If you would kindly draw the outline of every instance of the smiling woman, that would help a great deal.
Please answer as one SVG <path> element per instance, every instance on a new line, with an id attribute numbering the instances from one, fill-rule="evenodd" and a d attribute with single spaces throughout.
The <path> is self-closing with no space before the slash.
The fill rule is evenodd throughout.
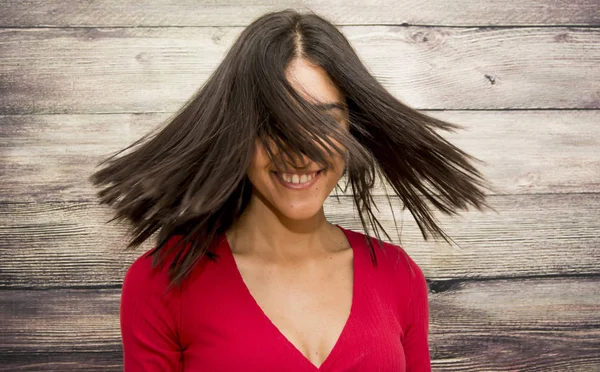
<path id="1" fill-rule="evenodd" d="M 127 271 L 122 288 L 121 318 L 125 371 L 203 370 L 208 371 L 430 371 L 427 286 L 423 272 L 401 247 L 381 240 L 371 193 L 377 176 L 386 181 L 413 215 L 424 235 L 448 238 L 437 224 L 427 203 L 448 214 L 470 205 L 485 207 L 484 180 L 470 162 L 473 158 L 446 141 L 435 130 L 451 130 L 460 127 L 425 115 L 399 102 L 370 75 L 343 34 L 332 24 L 316 14 L 288 10 L 265 14 L 244 29 L 212 76 L 163 129 L 145 137 L 102 162 L 103 168 L 89 178 L 95 185 L 104 187 L 98 194 L 101 202 L 115 208 L 115 219 L 130 222 L 132 239 L 127 248 L 138 246 L 158 231 L 155 247 L 138 258 Z M 348 230 L 326 220 L 323 204 L 345 175 L 365 233 Z M 136 149 L 120 157 L 115 156 L 132 147 Z"/>
<path id="2" fill-rule="evenodd" d="M 249 179 L 252 184 L 258 200 L 263 200 L 275 211 L 289 219 L 306 221 L 319 214 L 323 204 L 342 176 L 345 165 L 344 158 L 335 153 L 328 168 L 314 163 L 305 155 L 301 155 L 302 165 L 293 165 L 293 171 L 283 172 L 275 170 L 273 164 L 261 142 L 257 140 L 257 147 L 255 151 L 247 173 Z M 303 58 L 296 58 L 289 63 L 285 71 L 288 80 L 293 88 L 314 105 L 315 109 L 320 109 L 329 114 L 338 121 L 340 129 L 349 130 L 344 96 L 324 70 L 318 66 Z"/>

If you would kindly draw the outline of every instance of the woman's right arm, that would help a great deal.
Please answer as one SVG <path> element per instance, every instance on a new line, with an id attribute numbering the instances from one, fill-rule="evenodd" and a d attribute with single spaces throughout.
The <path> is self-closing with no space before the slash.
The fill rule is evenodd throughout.
<path id="1" fill-rule="evenodd" d="M 179 324 L 179 303 L 177 297 L 173 296 L 173 291 L 163 294 L 167 283 L 167 279 L 163 272 L 153 273 L 151 267 L 152 258 L 143 255 L 131 265 L 124 277 L 121 296 L 120 315 L 120 323 L 123 351 L 124 372 L 181 371 L 183 367 L 183 356 L 178 336 Z"/>

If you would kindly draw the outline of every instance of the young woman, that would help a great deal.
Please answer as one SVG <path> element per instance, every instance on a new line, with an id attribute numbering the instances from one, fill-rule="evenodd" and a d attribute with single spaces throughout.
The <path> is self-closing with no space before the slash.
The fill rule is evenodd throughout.
<path id="1" fill-rule="evenodd" d="M 318 15 L 287 10 L 263 15 L 246 28 L 199 92 L 161 130 L 134 143 L 138 147 L 129 154 L 104 160 L 105 166 L 90 178 L 95 185 L 104 187 L 98 196 L 117 211 L 114 219 L 128 220 L 133 238 L 127 248 L 137 246 L 158 231 L 156 245 L 132 263 L 124 278 L 121 302 L 121 325 L 125 372 L 144 371 L 430 371 L 427 282 L 420 268 L 400 246 L 380 240 L 372 195 L 376 175 L 387 182 L 415 218 L 426 240 L 428 232 L 449 239 L 435 222 L 429 203 L 448 215 L 471 204 L 480 209 L 485 206 L 484 179 L 470 163 L 473 158 L 444 140 L 435 129 L 450 130 L 460 127 L 425 115 L 394 99 L 369 73 L 340 31 Z M 327 221 L 322 205 L 345 176 L 365 232 L 353 231 Z"/>

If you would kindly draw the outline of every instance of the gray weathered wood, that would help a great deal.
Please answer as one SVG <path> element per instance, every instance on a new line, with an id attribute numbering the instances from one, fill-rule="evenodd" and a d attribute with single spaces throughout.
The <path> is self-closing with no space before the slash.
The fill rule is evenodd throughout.
<path id="1" fill-rule="evenodd" d="M 94 372 L 123 371 L 123 363 L 122 352 L 120 349 L 107 352 L 95 352 L 91 351 L 87 352 L 31 352 L 23 353 L 11 351 L 0 355 L 2 358 L 2 365 L 0 370 L 14 372 L 26 372 L 24 371 L 38 372 L 42 371 L 47 372 L 56 372 L 79 371 Z"/>
<path id="2" fill-rule="evenodd" d="M 482 111 L 428 112 L 432 116 L 465 125 L 465 130 L 442 134 L 458 146 L 485 162 L 477 166 L 501 193 L 578 192 L 600 192 L 600 134 L 600 110 L 578 110 L 573 111 Z M 168 118 L 171 114 L 115 115 L 46 115 L 0 116 L 1 158 L 0 169 L 4 179 L 0 186 L 1 199 L 8 202 L 74 200 L 92 200 L 96 191 L 87 180 L 100 160 L 135 141 Z M 378 185 L 374 193 L 383 194 L 384 190 Z"/>
<path id="3" fill-rule="evenodd" d="M 376 201 L 380 211 L 377 215 L 394 242 L 398 243 L 434 278 L 483 278 L 573 275 L 600 275 L 600 194 L 596 193 L 578 194 L 545 194 L 494 196 L 489 200 L 498 213 L 491 211 L 483 213 L 471 210 L 453 218 L 438 215 L 442 225 L 457 244 L 451 246 L 442 241 L 424 241 L 411 215 L 406 210 L 402 213 L 397 199 L 392 199 L 400 235 L 399 239 L 394 227 L 393 216 L 385 197 L 377 197 Z M 126 270 L 133 259 L 152 247 L 153 241 L 148 241 L 134 251 L 122 252 L 126 244 L 125 227 L 105 224 L 112 216 L 109 210 L 88 202 L 49 202 L 45 203 L 0 203 L 0 246 L 2 257 L 0 261 L 0 288 L 21 288 L 78 287 L 119 285 Z M 329 220 L 351 229 L 361 231 L 361 225 L 349 197 L 340 197 L 339 203 L 334 196 L 326 201 L 325 210 Z"/>
<path id="4" fill-rule="evenodd" d="M 561 1 L 557 0 L 517 1 L 508 2 L 488 0 L 479 1 L 459 0 L 450 2 L 445 0 L 432 0 L 416 2 L 408 0 L 368 0 L 322 1 L 318 0 L 246 1 L 231 0 L 214 2 L 178 2 L 162 0 L 125 0 L 109 3 L 99 0 L 61 2 L 57 0 L 9 0 L 2 3 L 3 10 L 0 14 L 0 24 L 10 27 L 83 27 L 175 26 L 244 26 L 265 12 L 287 8 L 310 9 L 324 16 L 337 24 L 424 24 L 462 26 L 519 25 L 523 26 L 542 25 L 600 25 L 600 7 L 596 0 L 583 0 Z"/>
<path id="5" fill-rule="evenodd" d="M 442 135 L 486 163 L 479 166 L 499 192 L 489 200 L 499 213 L 468 211 L 454 218 L 439 216 L 443 227 L 459 246 L 423 240 L 412 216 L 394 198 L 394 213 L 402 231 L 397 236 L 392 215 L 379 185 L 375 192 L 380 220 L 394 243 L 402 245 L 430 279 L 430 346 L 434 371 L 600 371 L 600 124 L 600 4 L 599 0 L 473 1 L 350 0 L 346 1 L 299 0 L 206 1 L 129 0 L 115 1 L 0 0 L 0 321 L 0 371 L 122 371 L 122 352 L 118 319 L 122 279 L 131 262 L 154 244 L 150 240 L 134 251 L 125 252 L 125 227 L 104 224 L 113 215 L 107 207 L 99 207 L 87 179 L 97 162 L 139 138 L 171 115 L 204 83 L 243 28 L 263 12 L 291 7 L 309 8 L 340 25 L 369 69 L 397 98 L 436 117 L 465 125 L 468 130 Z M 329 220 L 358 231 L 362 230 L 349 196 L 342 196 L 340 205 L 332 195 L 324 206 Z"/>
<path id="6" fill-rule="evenodd" d="M 600 108 L 600 28 L 443 28 L 376 26 L 349 26 L 342 28 L 369 69 L 394 96 L 419 109 Z M 4 93 L 0 97 L 0 114 L 153 112 L 175 112 L 199 88 L 218 64 L 231 44 L 241 31 L 242 27 L 196 28 L 182 28 L 0 29 L 0 64 L 3 70 L 0 80 Z"/>

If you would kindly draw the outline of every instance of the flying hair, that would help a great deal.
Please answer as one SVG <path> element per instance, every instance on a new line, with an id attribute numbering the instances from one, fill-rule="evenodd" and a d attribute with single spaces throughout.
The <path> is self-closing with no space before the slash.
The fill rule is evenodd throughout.
<path id="1" fill-rule="evenodd" d="M 99 163 L 100 168 L 88 179 L 100 190 L 97 194 L 101 204 L 111 205 L 116 214 L 107 222 L 127 220 L 131 237 L 126 249 L 137 247 L 157 232 L 153 266 L 161 263 L 168 253 L 175 255 L 169 266 L 170 285 L 180 284 L 202 257 L 217 258 L 212 249 L 218 236 L 226 231 L 245 210 L 252 194 L 252 186 L 246 174 L 258 141 L 263 144 L 269 157 L 279 172 L 301 167 L 303 155 L 324 167 L 332 167 L 331 158 L 337 154 L 346 160 L 345 176 L 364 231 L 380 240 L 380 229 L 390 239 L 373 212 L 376 207 L 372 192 L 377 179 L 384 180 L 414 217 L 425 240 L 431 236 L 451 240 L 434 218 L 433 208 L 451 216 L 471 205 L 481 210 L 486 206 L 484 188 L 491 188 L 472 162 L 480 161 L 446 141 L 436 130 L 454 131 L 462 126 L 431 117 L 404 104 L 388 92 L 370 73 L 361 61 L 347 39 L 332 23 L 312 12 L 303 13 L 288 9 L 264 14 L 244 29 L 215 70 L 202 86 L 165 124 Z M 286 78 L 286 67 L 296 58 L 305 59 L 325 70 L 345 98 L 345 102 L 332 104 L 347 111 L 349 130 L 343 130 L 324 105 L 297 92 Z M 174 247 L 164 244 L 175 235 L 182 237 Z M 372 261 L 376 264 L 375 248 L 368 238 Z"/>

